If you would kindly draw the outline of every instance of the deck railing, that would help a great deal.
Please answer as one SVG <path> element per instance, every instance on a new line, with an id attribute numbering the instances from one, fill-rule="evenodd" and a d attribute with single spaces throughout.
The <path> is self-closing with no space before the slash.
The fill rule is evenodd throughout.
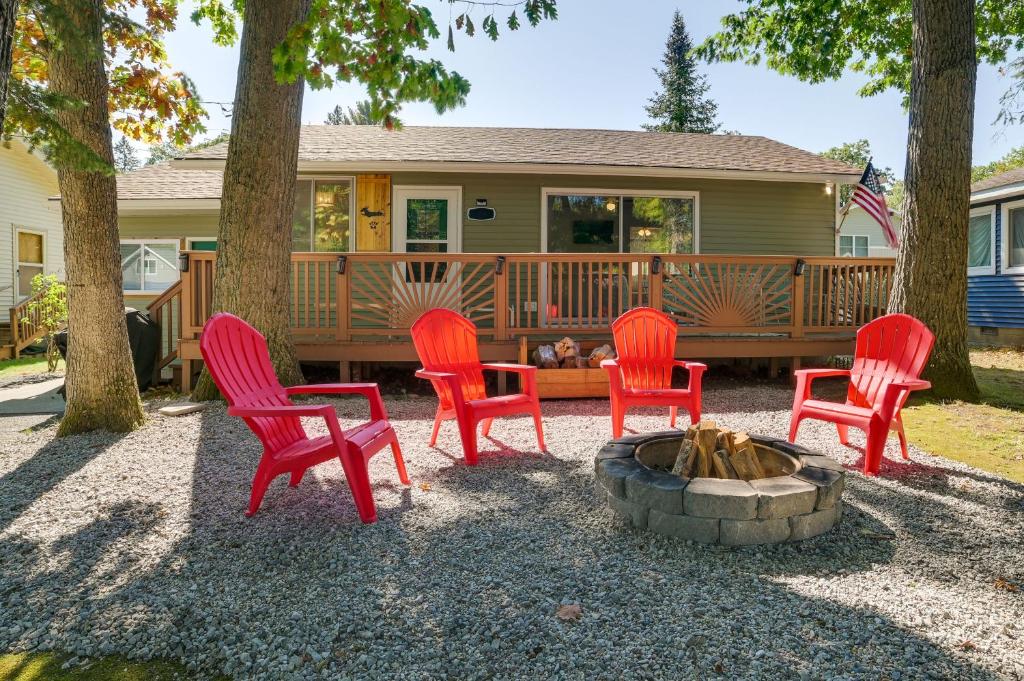
<path id="1" fill-rule="evenodd" d="M 45 329 L 42 323 L 42 310 L 32 305 L 43 298 L 47 291 L 40 291 L 11 307 L 9 312 L 10 316 L 11 344 L 16 358 L 21 351 L 33 343 L 45 334 Z M 61 293 L 60 297 L 65 297 L 67 293 Z"/>
<path id="2" fill-rule="evenodd" d="M 312 342 L 341 342 L 406 337 L 413 320 L 432 307 L 453 308 L 473 320 L 483 336 L 504 341 L 523 334 L 607 335 L 612 321 L 625 310 L 642 305 L 662 309 L 678 321 L 682 334 L 789 336 L 849 332 L 886 311 L 895 265 L 892 259 L 861 259 L 824 257 L 601 254 L 296 253 L 292 255 L 291 325 L 296 335 Z M 180 338 L 197 338 L 211 310 L 215 253 L 187 252 L 179 288 L 161 295 L 159 308 L 180 319 Z"/>

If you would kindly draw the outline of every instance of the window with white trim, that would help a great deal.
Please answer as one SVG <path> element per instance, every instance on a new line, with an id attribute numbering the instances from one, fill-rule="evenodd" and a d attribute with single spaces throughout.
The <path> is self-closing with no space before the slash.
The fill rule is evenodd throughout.
<path id="1" fill-rule="evenodd" d="M 292 252 L 330 252 L 350 250 L 354 183 L 352 178 L 299 178 L 296 183 L 295 203 L 293 207 Z"/>
<path id="2" fill-rule="evenodd" d="M 1003 266 L 1002 271 L 1006 273 L 1024 273 L 1024 200 L 1003 204 L 1002 216 Z"/>
<path id="3" fill-rule="evenodd" d="M 994 206 L 970 210 L 968 234 L 968 275 L 990 275 L 995 273 L 995 211 Z"/>
<path id="4" fill-rule="evenodd" d="M 547 230 L 547 251 L 553 253 L 696 253 L 698 238 L 696 193 L 682 192 L 592 190 L 544 190 L 544 207 Z"/>
<path id="5" fill-rule="evenodd" d="M 840 235 L 839 255 L 849 257 L 869 257 L 869 237 L 866 235 Z"/>
<path id="6" fill-rule="evenodd" d="M 178 263 L 179 241 L 175 239 L 154 239 L 152 240 L 121 240 L 120 245 L 121 264 L 123 279 L 123 288 L 126 293 L 160 293 L 179 280 Z"/>

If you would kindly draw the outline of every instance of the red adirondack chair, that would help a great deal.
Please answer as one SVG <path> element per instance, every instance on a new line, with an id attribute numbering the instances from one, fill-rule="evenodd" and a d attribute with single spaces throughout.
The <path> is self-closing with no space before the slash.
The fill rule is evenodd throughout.
<path id="1" fill-rule="evenodd" d="M 437 308 L 424 313 L 411 327 L 412 338 L 423 367 L 414 375 L 431 381 L 439 401 L 429 445 L 434 447 L 442 421 L 453 418 L 457 420 L 466 463 L 472 466 L 478 464 L 476 425 L 482 422 L 481 434 L 487 437 L 494 417 L 526 413 L 532 414 L 540 450 L 545 451 L 539 401 L 536 386 L 536 367 L 509 363 L 482 363 L 479 357 L 476 326 L 469 320 L 451 309 Z M 486 396 L 483 370 L 514 372 L 520 376 L 521 393 L 494 397 Z"/>
<path id="2" fill-rule="evenodd" d="M 601 366 L 609 373 L 612 431 L 615 438 L 621 437 L 626 413 L 633 406 L 670 406 L 670 426 L 675 427 L 678 407 L 685 407 L 689 412 L 692 423 L 697 423 L 701 416 L 701 380 L 707 368 L 703 363 L 674 360 L 677 336 L 677 325 L 668 315 L 652 308 L 640 307 L 626 312 L 613 322 L 612 329 L 616 350 L 616 359 L 602 361 Z M 671 385 L 672 369 L 677 366 L 685 368 L 689 374 L 688 389 L 673 389 Z"/>
<path id="3" fill-rule="evenodd" d="M 376 384 L 329 384 L 282 387 L 275 376 L 265 339 L 258 331 L 236 316 L 218 312 L 205 324 L 200 343 L 201 354 L 217 386 L 226 398 L 229 406 L 228 414 L 241 417 L 263 444 L 264 451 L 253 480 L 250 502 L 246 515 L 251 516 L 256 512 L 271 481 L 280 474 L 290 473 L 290 486 L 297 486 L 308 468 L 334 458 L 340 459 L 360 517 L 364 523 L 374 523 L 377 517 L 367 472 L 367 463 L 374 454 L 390 444 L 402 484 L 409 484 L 396 433 L 387 419 L 387 413 Z M 288 398 L 300 394 L 359 394 L 369 399 L 370 421 L 347 430 L 341 430 L 334 408 L 329 405 L 294 405 Z M 299 417 L 322 417 L 325 421 L 330 435 L 310 438 L 303 428 Z"/>
<path id="4" fill-rule="evenodd" d="M 907 445 L 900 412 L 911 391 L 930 388 L 930 383 L 919 378 L 934 345 L 934 334 L 919 320 L 906 314 L 890 314 L 878 318 L 860 328 L 857 333 L 854 362 L 851 370 L 831 369 L 810 369 L 796 371 L 797 384 L 792 414 L 789 442 L 795 442 L 801 419 L 810 418 L 836 423 L 840 443 L 847 444 L 850 425 L 867 433 L 864 469 L 865 474 L 874 475 L 878 472 L 886 440 L 891 429 L 897 431 L 904 459 L 908 458 Z M 811 393 L 812 381 L 818 377 L 848 376 L 850 380 L 846 402 L 842 404 L 812 399 Z"/>

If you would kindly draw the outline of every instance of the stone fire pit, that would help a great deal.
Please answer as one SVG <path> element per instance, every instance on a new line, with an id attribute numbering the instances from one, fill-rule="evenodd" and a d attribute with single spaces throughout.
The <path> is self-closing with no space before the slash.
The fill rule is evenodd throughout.
<path id="1" fill-rule="evenodd" d="M 689 479 L 658 469 L 675 458 L 684 436 L 682 431 L 668 431 L 625 437 L 610 441 L 595 456 L 597 494 L 615 513 L 635 527 L 670 536 L 706 543 L 738 546 L 798 541 L 822 534 L 835 526 L 842 515 L 842 497 L 845 481 L 845 469 L 833 460 L 782 440 L 750 435 L 761 459 L 770 463 L 778 475 L 751 481 L 704 478 Z"/>

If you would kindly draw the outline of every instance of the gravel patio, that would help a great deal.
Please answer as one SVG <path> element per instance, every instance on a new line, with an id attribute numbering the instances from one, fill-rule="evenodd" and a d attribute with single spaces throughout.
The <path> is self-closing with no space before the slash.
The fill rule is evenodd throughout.
<path id="1" fill-rule="evenodd" d="M 25 433 L 0 427 L 0 647 L 5 650 L 54 649 L 85 656 L 111 653 L 182 660 L 201 677 L 224 673 L 241 678 L 504 678 L 631 679 L 635 678 L 1024 679 L 1024 519 L 1024 486 L 913 450 L 910 464 L 901 462 L 893 439 L 879 479 L 848 474 L 844 520 L 833 533 L 801 543 L 743 550 L 702 546 L 628 529 L 595 502 L 592 456 L 610 436 L 606 400 L 544 403 L 548 455 L 538 455 L 529 418 L 496 421 L 490 441 L 481 438 L 481 466 L 463 466 L 454 424 L 444 425 L 437 450 L 426 448 L 435 402 L 426 398 L 386 399 L 413 481 L 411 488 L 400 487 L 390 455 L 376 456 L 370 471 L 381 520 L 373 526 L 360 525 L 339 464 L 312 469 L 297 491 L 276 480 L 255 518 L 242 516 L 260 446 L 241 421 L 227 417 L 220 404 L 180 419 L 156 416 L 144 429 L 126 436 L 98 434 L 54 440 L 55 423 Z M 767 435 L 786 436 L 792 392 L 783 386 L 712 388 L 705 393 L 706 418 Z M 833 426 L 807 421 L 799 442 L 854 467 L 862 454 L 838 444 Z M 652 412 L 627 419 L 627 429 L 664 430 L 666 417 Z M 335 404 L 344 417 L 360 416 L 365 403 L 348 399 Z M 555 612 L 565 604 L 579 604 L 582 617 L 563 621 Z"/>

